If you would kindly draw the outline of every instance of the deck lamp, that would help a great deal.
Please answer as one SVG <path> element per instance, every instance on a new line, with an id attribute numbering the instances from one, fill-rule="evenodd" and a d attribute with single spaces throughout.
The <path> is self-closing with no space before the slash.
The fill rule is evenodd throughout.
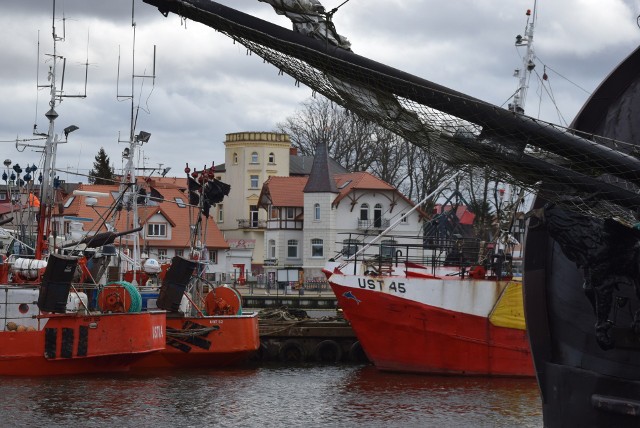
<path id="1" fill-rule="evenodd" d="M 71 125 L 63 129 L 63 131 L 65 136 L 65 139 L 67 139 L 69 134 L 79 129 L 79 127 L 75 125 Z"/>
<path id="2" fill-rule="evenodd" d="M 139 131 L 141 132 L 136 136 L 135 137 L 137 142 L 145 143 L 149 141 L 151 134 L 147 132 L 143 131 Z"/>

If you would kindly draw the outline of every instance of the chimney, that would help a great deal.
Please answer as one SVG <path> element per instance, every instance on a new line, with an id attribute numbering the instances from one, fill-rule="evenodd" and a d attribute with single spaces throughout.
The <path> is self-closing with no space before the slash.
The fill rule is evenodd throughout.
<path id="1" fill-rule="evenodd" d="M 295 147 L 290 147 L 290 155 L 293 156 L 297 156 L 297 148 Z"/>

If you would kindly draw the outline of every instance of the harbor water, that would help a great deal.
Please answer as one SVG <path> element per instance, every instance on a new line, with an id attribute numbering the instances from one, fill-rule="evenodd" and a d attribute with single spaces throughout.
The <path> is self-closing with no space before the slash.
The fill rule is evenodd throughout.
<path id="1" fill-rule="evenodd" d="M 177 371 L 140 375 L 126 374 L 47 378 L 0 378 L 2 427 L 29 427 L 36 426 L 59 427 L 278 427 L 289 426 L 324 427 L 542 427 L 542 414 L 538 388 L 534 379 L 503 379 L 447 377 L 386 373 L 367 365 L 303 365 L 297 366 L 262 365 L 220 370 Z"/>

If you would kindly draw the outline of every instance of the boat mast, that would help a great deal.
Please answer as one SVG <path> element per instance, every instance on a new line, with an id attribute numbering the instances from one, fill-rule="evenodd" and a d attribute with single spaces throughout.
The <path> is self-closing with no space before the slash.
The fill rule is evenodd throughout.
<path id="1" fill-rule="evenodd" d="M 60 141 L 59 137 L 55 132 L 55 121 L 58 115 L 54 108 L 62 102 L 62 89 L 58 90 L 56 81 L 58 60 L 63 62 L 63 71 L 65 59 L 57 54 L 57 42 L 65 39 L 57 35 L 55 24 L 55 16 L 56 6 L 53 0 L 52 29 L 53 47 L 52 62 L 48 75 L 50 94 L 49 109 L 44 116 L 50 121 L 43 150 L 44 154 L 42 180 L 40 191 L 40 202 L 37 233 L 35 245 L 35 258 L 40 259 L 44 256 L 48 249 L 47 239 L 51 231 L 51 211 L 54 204 L 55 163 L 58 143 L 65 143 L 69 133 L 79 129 L 74 124 L 64 129 L 65 141 Z M 32 146 L 27 144 L 21 144 L 17 142 L 16 146 Z M 35 133 L 36 127 L 34 126 L 34 135 L 44 135 Z"/>
<path id="2" fill-rule="evenodd" d="M 529 8 L 526 13 L 527 19 L 527 23 L 525 27 L 524 38 L 521 34 L 516 36 L 515 47 L 526 46 L 526 52 L 523 58 L 523 62 L 522 67 L 514 71 L 514 77 L 517 77 L 519 82 L 518 88 L 513 97 L 513 103 L 509 104 L 508 109 L 513 112 L 523 114 L 528 85 L 528 78 L 531 72 L 535 67 L 534 59 L 535 57 L 533 46 L 534 27 L 536 18 L 537 2 L 534 2 L 533 14 Z"/>
<path id="3" fill-rule="evenodd" d="M 141 146 L 149 141 L 151 134 L 142 130 L 136 135 L 137 118 L 138 110 L 135 105 L 135 98 L 134 94 L 136 78 L 150 78 L 155 79 L 155 56 L 156 52 L 154 44 L 153 61 L 153 71 L 152 75 L 135 75 L 135 68 L 136 26 L 135 17 L 135 5 L 132 0 L 132 18 L 131 22 L 133 31 L 132 47 L 131 84 L 131 90 L 130 95 L 122 96 L 118 94 L 118 98 L 130 99 L 130 126 L 128 142 L 128 146 L 123 153 L 123 157 L 126 161 L 120 187 L 120 192 L 124 194 L 123 202 L 128 212 L 131 211 L 131 222 L 128 221 L 127 228 L 135 229 L 139 227 L 139 222 L 137 202 L 138 196 L 138 188 L 135 173 L 135 167 L 134 163 L 139 146 Z M 139 233 L 136 232 L 131 235 L 133 266 L 132 270 L 133 274 L 132 282 L 136 282 L 137 269 L 141 267 Z M 129 220 L 129 214 L 126 219 Z"/>

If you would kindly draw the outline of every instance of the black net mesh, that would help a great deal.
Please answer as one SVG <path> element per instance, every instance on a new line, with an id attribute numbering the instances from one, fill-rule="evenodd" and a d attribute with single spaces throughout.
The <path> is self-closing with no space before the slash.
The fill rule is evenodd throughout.
<path id="1" fill-rule="evenodd" d="M 211 27 L 225 34 L 293 78 L 361 117 L 379 124 L 459 169 L 490 168 L 496 179 L 527 189 L 547 199 L 590 216 L 613 219 L 627 226 L 636 224 L 639 204 L 640 164 L 635 145 L 582 133 L 507 110 L 370 60 L 321 40 L 314 39 L 206 0 L 143 0 L 156 6 L 164 13 L 173 12 Z"/>

